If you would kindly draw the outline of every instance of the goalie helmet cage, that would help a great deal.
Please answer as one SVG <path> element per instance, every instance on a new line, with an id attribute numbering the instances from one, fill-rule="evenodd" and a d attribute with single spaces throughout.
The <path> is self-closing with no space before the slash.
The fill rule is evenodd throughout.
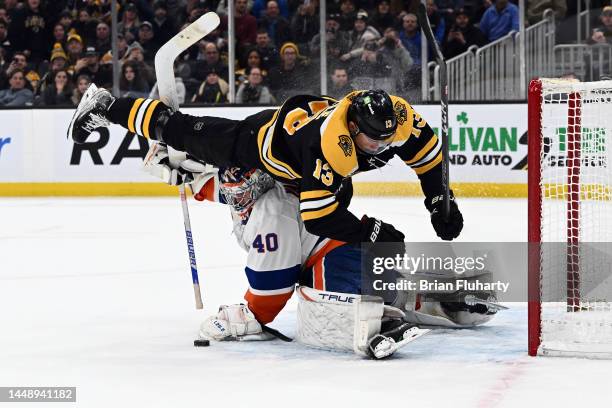
<path id="1" fill-rule="evenodd" d="M 528 335 L 528 350 L 530 355 L 579 356 L 593 358 L 612 358 L 612 280 L 608 278 L 612 273 L 609 248 L 612 241 L 612 170 L 610 161 L 612 148 L 612 81 L 584 82 L 544 79 L 537 79 L 530 82 L 528 101 L 528 237 L 529 244 Z"/>

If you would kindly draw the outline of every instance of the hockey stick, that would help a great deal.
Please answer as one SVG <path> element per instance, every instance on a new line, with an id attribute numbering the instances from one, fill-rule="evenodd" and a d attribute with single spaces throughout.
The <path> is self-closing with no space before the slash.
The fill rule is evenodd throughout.
<path id="1" fill-rule="evenodd" d="M 159 93 L 161 101 L 176 111 L 179 107 L 173 67 L 175 59 L 189 47 L 214 30 L 220 23 L 218 15 L 212 12 L 208 12 L 176 35 L 162 46 L 157 52 L 155 58 L 155 67 Z M 189 213 L 184 184 L 180 184 L 179 189 L 184 221 L 184 226 L 190 263 L 195 300 L 197 309 L 203 308 L 196 260 Z M 176 156 L 176 152 L 170 151 L 170 159 Z"/>
<path id="2" fill-rule="evenodd" d="M 270 327 L 266 325 L 262 325 L 262 331 L 266 332 L 281 340 L 285 342 L 291 342 L 294 340 L 279 331 Z"/>
<path id="3" fill-rule="evenodd" d="M 431 47 L 434 51 L 437 62 L 440 68 L 441 108 L 441 127 L 442 153 L 442 182 L 444 190 L 444 219 L 448 221 L 450 213 L 450 192 L 448 140 L 448 87 L 447 66 L 441 51 L 439 45 L 435 39 L 433 33 L 426 11 L 424 4 L 420 3 L 417 12 L 419 22 Z M 427 84 L 422 84 L 422 86 L 427 86 Z"/>

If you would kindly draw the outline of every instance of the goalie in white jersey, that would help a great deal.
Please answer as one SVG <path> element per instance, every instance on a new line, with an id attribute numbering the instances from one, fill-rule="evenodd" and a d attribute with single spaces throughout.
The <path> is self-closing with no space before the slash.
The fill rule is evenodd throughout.
<path id="1" fill-rule="evenodd" d="M 201 326 L 200 337 L 214 340 L 265 340 L 271 337 L 261 326 L 272 321 L 284 307 L 296 288 L 299 296 L 297 341 L 316 347 L 350 351 L 376 358 L 386 357 L 404 345 L 427 332 L 410 323 L 426 323 L 471 326 L 489 320 L 493 314 L 485 308 L 462 317 L 437 307 L 425 313 L 414 310 L 419 301 L 402 295 L 386 306 L 380 297 L 362 296 L 362 247 L 314 235 L 307 231 L 300 215 L 300 200 L 293 188 L 276 182 L 267 174 L 255 169 L 246 171 L 239 168 L 229 168 L 199 173 L 198 163 L 187 159 L 179 170 L 170 169 L 167 153 L 164 148 L 154 145 L 145 161 L 145 170 L 160 177 L 172 185 L 190 179 L 195 199 L 221 202 L 229 205 L 234 225 L 234 233 L 239 244 L 248 254 L 245 270 L 249 285 L 245 297 L 247 305 L 221 306 L 217 314 L 208 318 Z M 349 181 L 343 188 L 348 202 L 353 191 Z M 421 316 L 434 311 L 437 316 L 428 321 Z"/>

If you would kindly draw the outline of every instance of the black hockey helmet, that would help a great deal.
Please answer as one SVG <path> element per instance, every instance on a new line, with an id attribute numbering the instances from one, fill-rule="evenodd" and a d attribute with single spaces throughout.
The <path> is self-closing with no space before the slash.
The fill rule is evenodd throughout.
<path id="1" fill-rule="evenodd" d="M 348 120 L 354 122 L 361 132 L 365 133 L 368 137 L 374 140 L 383 140 L 387 139 L 394 134 L 397 128 L 397 121 L 390 96 L 385 91 L 379 89 L 365 91 L 354 97 L 348 110 Z"/>

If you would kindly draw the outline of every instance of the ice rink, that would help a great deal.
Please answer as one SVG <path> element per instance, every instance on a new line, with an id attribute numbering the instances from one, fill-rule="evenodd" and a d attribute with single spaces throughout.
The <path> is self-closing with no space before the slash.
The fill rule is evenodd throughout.
<path id="1" fill-rule="evenodd" d="M 243 270 L 244 255 L 233 239 L 228 210 L 220 205 L 191 203 L 191 212 L 205 311 L 195 311 L 185 246 L 179 198 L 0 199 L 0 386 L 77 386 L 77 403 L 52 404 L 56 407 L 313 407 L 546 407 L 611 406 L 609 384 L 612 362 L 557 358 L 528 358 L 526 305 L 513 304 L 484 327 L 470 330 L 437 330 L 401 350 L 394 358 L 384 361 L 369 361 L 352 354 L 320 351 L 278 341 L 262 343 L 215 343 L 206 349 L 192 347 L 200 322 L 220 305 L 240 302 L 247 286 Z M 462 241 L 525 241 L 527 234 L 527 202 L 523 199 L 462 199 L 458 202 L 466 220 Z M 412 241 L 428 241 L 436 239 L 421 198 L 355 198 L 350 208 L 357 216 L 367 212 L 397 226 Z M 295 303 L 291 303 L 271 325 L 290 335 L 294 335 Z M 17 407 L 40 406 L 21 402 Z"/>

